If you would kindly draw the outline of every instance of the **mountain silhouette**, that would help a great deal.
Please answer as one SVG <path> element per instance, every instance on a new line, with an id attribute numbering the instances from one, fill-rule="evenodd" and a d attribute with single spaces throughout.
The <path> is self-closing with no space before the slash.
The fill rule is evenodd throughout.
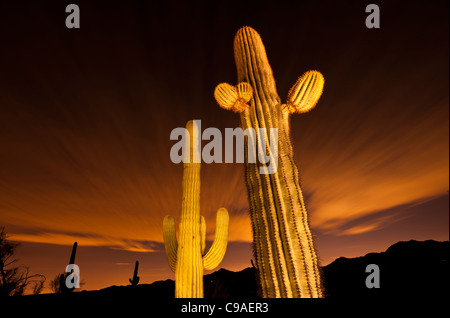
<path id="1" fill-rule="evenodd" d="M 444 297 L 449 295 L 448 289 L 449 277 L 448 263 L 450 248 L 450 241 L 440 242 L 431 240 L 423 241 L 411 241 L 395 243 L 384 252 L 378 253 L 369 253 L 362 257 L 350 258 L 341 257 L 326 266 L 322 267 L 323 279 L 326 298 L 336 298 L 387 297 L 391 298 L 406 297 Z M 237 272 L 221 269 L 215 272 L 204 276 L 204 298 L 257 298 L 259 294 L 257 281 L 256 268 L 250 267 Z M 173 280 L 168 279 L 164 281 L 157 281 L 151 284 L 140 284 L 136 286 L 113 286 L 98 290 L 77 292 L 69 295 L 52 294 L 40 295 L 36 297 L 78 297 L 100 295 L 126 297 L 144 297 L 150 299 L 173 298 L 175 285 Z M 374 288 L 370 289 L 366 287 L 366 279 L 370 273 L 366 273 L 366 267 L 370 264 L 378 265 L 380 272 L 380 288 Z"/>
<path id="2" fill-rule="evenodd" d="M 327 297 L 371 297 L 375 296 L 388 297 L 431 297 L 448 295 L 448 289 L 449 275 L 448 264 L 450 245 L 449 241 L 439 242 L 430 240 L 426 241 L 418 241 L 413 240 L 405 242 L 398 242 L 388 248 L 385 252 L 377 253 L 369 253 L 362 257 L 352 258 L 339 258 L 323 268 L 324 283 Z M 377 264 L 380 270 L 380 289 L 370 289 L 366 287 L 365 280 L 370 273 L 366 273 L 366 267 L 370 264 Z"/>

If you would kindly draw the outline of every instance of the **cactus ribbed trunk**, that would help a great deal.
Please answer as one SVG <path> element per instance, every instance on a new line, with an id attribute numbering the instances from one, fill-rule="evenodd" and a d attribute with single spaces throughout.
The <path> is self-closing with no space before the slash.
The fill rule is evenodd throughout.
<path id="1" fill-rule="evenodd" d="M 227 247 L 229 218 L 228 211 L 224 208 L 220 208 L 217 213 L 216 230 L 214 242 L 206 255 L 204 255 L 205 250 L 206 228 L 205 220 L 200 214 L 200 168 L 199 127 L 193 120 L 186 125 L 186 132 L 190 135 L 185 140 L 182 190 L 183 193 L 179 235 L 178 242 L 176 237 L 175 222 L 172 216 L 165 216 L 163 223 L 163 231 L 166 254 L 171 268 L 175 273 L 175 298 L 203 298 L 203 269 L 210 270 L 218 266 L 224 256 Z"/>
<path id="2" fill-rule="evenodd" d="M 189 160 L 185 160 L 182 185 L 183 197 L 181 209 L 180 232 L 177 258 L 176 273 L 176 298 L 203 298 L 203 267 L 201 251 L 200 222 L 200 155 L 198 147 L 198 127 L 191 121 L 186 128 L 190 135 L 190 139 L 186 138 L 187 146 L 186 144 L 185 149 L 190 151 L 184 155 L 189 156 Z"/>
<path id="3" fill-rule="evenodd" d="M 246 175 L 247 187 L 250 199 L 252 226 L 255 233 L 254 241 L 263 294 L 264 297 L 322 297 L 318 263 L 308 222 L 308 218 L 299 182 L 299 173 L 294 160 L 289 130 L 289 113 L 282 106 L 276 90 L 275 83 L 262 41 L 259 35 L 252 28 L 243 28 L 237 34 L 235 40 L 235 58 L 238 74 L 238 82 L 247 82 L 253 87 L 253 98 L 249 108 L 241 113 L 242 129 L 255 128 L 257 140 L 262 137 L 269 141 L 269 136 L 260 136 L 258 128 L 266 128 L 267 134 L 270 128 L 278 128 L 279 139 L 278 144 L 278 171 L 273 174 L 261 174 L 258 165 L 253 163 L 246 163 Z"/>
<path id="4" fill-rule="evenodd" d="M 234 52 L 239 84 L 235 90 L 225 83 L 221 84 L 216 88 L 215 97 L 221 107 L 240 113 L 241 125 L 243 129 L 254 128 L 255 138 L 248 138 L 245 145 L 247 149 L 257 149 L 259 156 L 270 155 L 270 162 L 278 161 L 278 168 L 274 174 L 269 169 L 269 164 L 251 163 L 246 156 L 245 167 L 245 176 L 249 197 L 254 249 L 263 297 L 322 297 L 322 290 L 318 262 L 308 221 L 307 213 L 299 181 L 299 174 L 294 158 L 289 129 L 289 114 L 295 112 L 301 113 L 308 111 L 314 107 L 323 90 L 323 77 L 319 72 L 313 71 L 308 72 L 300 78 L 289 93 L 287 104 L 282 104 L 278 95 L 271 68 L 268 61 L 263 43 L 258 33 L 250 27 L 244 27 L 238 31 L 234 43 Z M 272 128 L 278 129 L 278 157 L 267 148 L 258 147 L 270 139 L 269 134 Z M 239 87 L 251 86 L 253 93 L 252 98 L 246 98 L 247 107 L 242 107 L 242 102 L 238 105 L 235 95 L 241 98 Z"/>

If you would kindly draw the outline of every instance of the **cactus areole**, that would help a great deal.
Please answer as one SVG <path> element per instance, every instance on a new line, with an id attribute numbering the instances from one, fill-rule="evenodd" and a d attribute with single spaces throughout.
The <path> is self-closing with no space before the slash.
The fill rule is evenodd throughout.
<path id="1" fill-rule="evenodd" d="M 185 140 L 189 144 L 184 148 L 191 150 L 185 154 L 190 158 L 185 158 L 183 166 L 182 197 L 179 237 L 177 241 L 174 218 L 170 216 L 166 216 L 163 223 L 163 230 L 166 254 L 171 268 L 175 273 L 175 298 L 203 298 L 203 269 L 210 270 L 218 266 L 222 260 L 226 250 L 228 238 L 228 228 L 229 218 L 228 211 L 224 208 L 220 208 L 217 213 L 216 230 L 214 241 L 209 251 L 205 254 L 206 225 L 204 219 L 200 214 L 200 154 L 198 144 L 199 128 L 195 121 L 189 121 L 185 127 L 189 135 Z"/>
<path id="2" fill-rule="evenodd" d="M 263 297 L 273 298 L 284 297 L 323 297 L 318 262 L 308 221 L 308 217 L 299 182 L 299 172 L 294 160 L 289 128 L 289 115 L 293 113 L 305 113 L 315 106 L 323 91 L 324 78 L 318 71 L 309 71 L 299 78 L 290 91 L 283 105 L 277 93 L 274 77 L 261 38 L 257 32 L 249 27 L 244 27 L 237 32 L 234 42 L 234 53 L 238 78 L 238 84 L 234 90 L 229 88 L 233 85 L 223 83 L 218 85 L 214 93 L 217 102 L 222 108 L 239 113 L 243 130 L 252 127 L 257 134 L 256 138 L 247 138 L 246 147 L 255 147 L 250 142 L 264 138 L 269 141 L 269 136 L 260 136 L 261 132 L 267 132 L 271 128 L 278 128 L 278 171 L 272 174 L 262 174 L 258 172 L 266 164 L 245 162 L 246 181 L 249 198 L 255 257 Z M 249 99 L 236 98 L 239 87 L 245 87 L 247 96 L 253 96 Z M 248 90 L 251 85 L 252 95 Z"/>

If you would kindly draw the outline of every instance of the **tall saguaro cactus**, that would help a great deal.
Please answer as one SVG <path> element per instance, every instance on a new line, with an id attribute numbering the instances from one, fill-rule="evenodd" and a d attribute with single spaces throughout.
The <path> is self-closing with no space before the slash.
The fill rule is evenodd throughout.
<path id="1" fill-rule="evenodd" d="M 254 247 L 262 292 L 264 297 L 323 297 L 318 262 L 308 221 L 308 217 L 299 181 L 299 172 L 294 160 L 289 128 L 289 115 L 293 113 L 304 113 L 313 108 L 322 94 L 324 82 L 323 76 L 318 71 L 310 71 L 301 76 L 290 90 L 286 103 L 282 104 L 277 92 L 275 82 L 262 41 L 258 33 L 250 27 L 244 27 L 238 31 L 234 41 L 234 52 L 239 84 L 235 87 L 225 83 L 219 84 L 214 93 L 216 100 L 221 107 L 239 113 L 242 129 L 253 128 L 256 136 L 247 139 L 245 147 L 255 147 L 264 138 L 269 141 L 268 133 L 270 128 L 278 128 L 278 158 L 271 158 L 278 161 L 278 170 L 270 175 L 267 164 L 252 163 L 246 158 L 245 168 L 246 181 L 249 197 Z M 266 169 L 267 174 L 260 173 L 260 169 Z M 267 148 L 257 150 L 265 154 Z"/>
<path id="2" fill-rule="evenodd" d="M 217 213 L 216 229 L 215 238 L 209 252 L 205 254 L 206 225 L 204 218 L 200 214 L 200 172 L 199 129 L 195 121 L 189 121 L 186 126 L 186 131 L 188 135 L 185 139 L 185 148 L 183 171 L 181 217 L 178 242 L 176 236 L 175 222 L 172 216 L 165 216 L 163 223 L 163 230 L 166 253 L 170 267 L 175 273 L 175 298 L 203 298 L 203 269 L 210 270 L 218 266 L 222 260 L 226 250 L 228 238 L 228 228 L 229 218 L 228 211 L 224 208 L 220 208 Z"/>

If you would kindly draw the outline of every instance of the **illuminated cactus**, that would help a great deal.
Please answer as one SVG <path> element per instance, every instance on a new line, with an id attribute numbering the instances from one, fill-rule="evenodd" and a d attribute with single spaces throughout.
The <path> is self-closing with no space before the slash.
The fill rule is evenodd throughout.
<path id="1" fill-rule="evenodd" d="M 245 167 L 246 182 L 249 198 L 255 256 L 263 297 L 322 297 L 322 289 L 318 261 L 313 243 L 313 238 L 309 226 L 307 213 L 299 181 L 299 174 L 294 158 L 289 129 L 289 115 L 293 113 L 305 113 L 315 106 L 323 91 L 324 79 L 318 71 L 309 71 L 299 78 L 289 92 L 286 104 L 282 104 L 278 95 L 275 83 L 262 41 L 258 33 L 250 27 L 244 27 L 238 31 L 234 41 L 234 51 L 239 83 L 237 87 L 224 83 L 217 85 L 214 94 L 217 102 L 223 108 L 232 110 L 240 114 L 242 129 L 254 128 L 255 137 L 246 139 L 246 155 L 249 147 L 263 153 L 269 151 L 255 147 L 263 139 L 269 140 L 268 132 L 270 128 L 278 128 L 278 157 L 271 160 L 278 160 L 278 168 L 275 173 L 260 174 L 260 168 L 268 172 L 268 164 L 252 163 L 246 156 Z"/>
<path id="2" fill-rule="evenodd" d="M 182 189 L 183 195 L 181 209 L 181 216 L 178 242 L 176 237 L 175 222 L 172 216 L 165 216 L 163 223 L 163 230 L 166 253 L 170 267 L 175 273 L 175 298 L 203 298 L 203 269 L 210 270 L 218 266 L 222 260 L 226 250 L 228 238 L 228 228 L 229 218 L 228 211 L 224 208 L 220 208 L 217 213 L 215 238 L 211 247 L 205 256 L 206 225 L 204 218 L 200 214 L 200 170 L 199 133 L 197 124 L 191 120 L 186 126 L 186 130 L 189 134 L 185 140 L 185 152 L 184 156 Z"/>
<path id="3" fill-rule="evenodd" d="M 132 286 L 137 286 L 139 282 L 140 279 L 138 275 L 139 261 L 136 261 L 135 264 L 134 273 L 133 278 L 130 278 L 129 281 Z"/>

